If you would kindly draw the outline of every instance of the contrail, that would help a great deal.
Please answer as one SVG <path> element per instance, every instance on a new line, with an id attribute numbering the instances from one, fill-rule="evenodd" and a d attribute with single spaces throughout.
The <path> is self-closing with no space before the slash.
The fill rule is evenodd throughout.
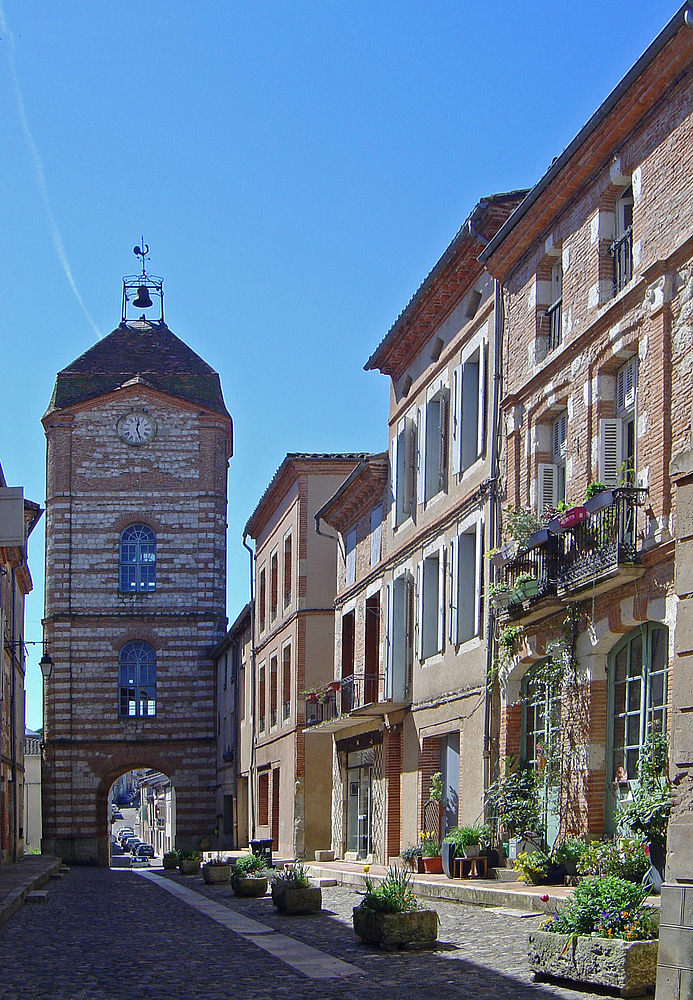
<path id="1" fill-rule="evenodd" d="M 94 330 L 98 338 L 102 336 L 83 301 L 75 283 L 56 221 L 51 207 L 43 168 L 39 153 L 28 125 L 24 104 L 14 60 L 14 38 L 7 24 L 2 4 L 0 0 L 0 28 L 8 41 L 8 61 L 16 98 L 21 126 L 30 149 L 37 180 L 38 189 L 44 204 L 54 248 L 70 286 L 84 314 Z"/>

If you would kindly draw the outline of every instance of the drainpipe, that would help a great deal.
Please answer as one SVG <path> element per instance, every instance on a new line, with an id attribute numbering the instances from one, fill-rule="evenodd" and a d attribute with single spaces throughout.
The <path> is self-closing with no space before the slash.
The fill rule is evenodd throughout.
<path id="1" fill-rule="evenodd" d="M 500 538 L 500 521 L 498 517 L 499 487 L 500 401 L 502 394 L 502 339 L 504 326 L 503 303 L 503 285 L 494 279 L 494 363 L 491 432 L 490 474 L 489 489 L 489 539 L 492 548 L 498 545 Z M 494 614 L 491 605 L 487 600 L 488 609 L 487 618 L 487 654 L 484 717 L 483 780 L 484 790 L 488 789 L 492 779 L 492 697 L 491 680 L 496 649 L 495 637 L 493 632 Z"/>
<path id="2" fill-rule="evenodd" d="M 10 721 L 11 753 L 13 820 L 12 841 L 12 856 L 14 861 L 18 861 L 18 819 L 17 760 L 16 707 L 16 678 L 15 651 L 17 647 L 16 626 L 16 567 L 13 566 L 11 571 L 12 593 L 11 662 L 12 671 L 11 676 Z"/>
<path id="3" fill-rule="evenodd" d="M 248 793 L 250 818 L 250 839 L 255 839 L 256 826 L 254 786 L 256 777 L 255 772 L 255 755 L 256 733 L 255 729 L 256 709 L 256 660 L 255 637 L 254 567 L 254 550 L 247 543 L 247 531 L 243 536 L 243 545 L 249 553 L 250 616 L 251 640 L 251 709 L 250 713 L 251 721 L 251 734 Z"/>

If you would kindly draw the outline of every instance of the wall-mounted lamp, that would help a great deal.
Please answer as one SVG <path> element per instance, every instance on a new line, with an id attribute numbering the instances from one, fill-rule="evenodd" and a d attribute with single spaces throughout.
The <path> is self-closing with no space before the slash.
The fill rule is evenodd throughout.
<path id="1" fill-rule="evenodd" d="M 44 681 L 48 682 L 51 676 L 54 664 L 50 654 L 45 650 L 39 662 L 39 665 Z"/>

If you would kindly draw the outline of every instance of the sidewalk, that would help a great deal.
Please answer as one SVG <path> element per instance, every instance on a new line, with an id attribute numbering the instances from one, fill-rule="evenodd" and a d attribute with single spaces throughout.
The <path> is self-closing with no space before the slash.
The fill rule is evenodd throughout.
<path id="1" fill-rule="evenodd" d="M 0 927 L 4 924 L 9 918 L 24 902 L 28 892 L 35 891 L 47 883 L 53 873 L 59 873 L 62 864 L 61 859 L 47 855 L 25 855 L 21 861 L 4 865 L 0 869 Z"/>

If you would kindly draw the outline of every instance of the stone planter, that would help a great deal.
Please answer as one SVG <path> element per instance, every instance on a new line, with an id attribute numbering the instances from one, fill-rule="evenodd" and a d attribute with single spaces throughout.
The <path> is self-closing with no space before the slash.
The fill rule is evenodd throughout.
<path id="1" fill-rule="evenodd" d="M 536 931 L 529 934 L 528 957 L 530 968 L 539 977 L 559 978 L 618 990 L 621 996 L 628 997 L 639 996 L 654 988 L 656 979 L 658 940 L 628 942 L 618 939 L 559 934 L 542 931 Z"/>
<path id="2" fill-rule="evenodd" d="M 235 895 L 241 897 L 259 897 L 264 896 L 267 892 L 268 884 L 268 880 L 266 876 L 260 877 L 240 877 L 236 876 L 233 880 L 233 890 Z"/>
<path id="3" fill-rule="evenodd" d="M 322 907 L 322 892 L 320 886 L 296 886 L 277 883 L 273 883 L 271 889 L 272 901 L 280 913 L 287 915 L 303 915 L 321 912 Z"/>
<path id="4" fill-rule="evenodd" d="M 163 856 L 163 868 L 167 870 L 173 870 L 178 868 L 179 863 L 179 859 L 176 857 L 171 857 Z"/>
<path id="5" fill-rule="evenodd" d="M 200 869 L 200 863 L 199 859 L 187 859 L 178 861 L 178 868 L 180 873 L 184 875 L 197 874 Z"/>
<path id="6" fill-rule="evenodd" d="M 438 918 L 435 910 L 421 910 L 397 913 L 380 913 L 359 904 L 353 911 L 353 924 L 356 935 L 366 944 L 376 944 L 386 950 L 401 947 L 420 948 L 434 945 L 437 939 Z"/>
<path id="7" fill-rule="evenodd" d="M 206 884 L 224 884 L 228 882 L 231 874 L 231 868 L 229 864 L 223 865 L 205 865 L 202 869 L 203 879 Z"/>
<path id="8" fill-rule="evenodd" d="M 423 862 L 424 872 L 430 874 L 443 874 L 442 858 L 440 855 L 433 857 L 423 857 Z"/>

